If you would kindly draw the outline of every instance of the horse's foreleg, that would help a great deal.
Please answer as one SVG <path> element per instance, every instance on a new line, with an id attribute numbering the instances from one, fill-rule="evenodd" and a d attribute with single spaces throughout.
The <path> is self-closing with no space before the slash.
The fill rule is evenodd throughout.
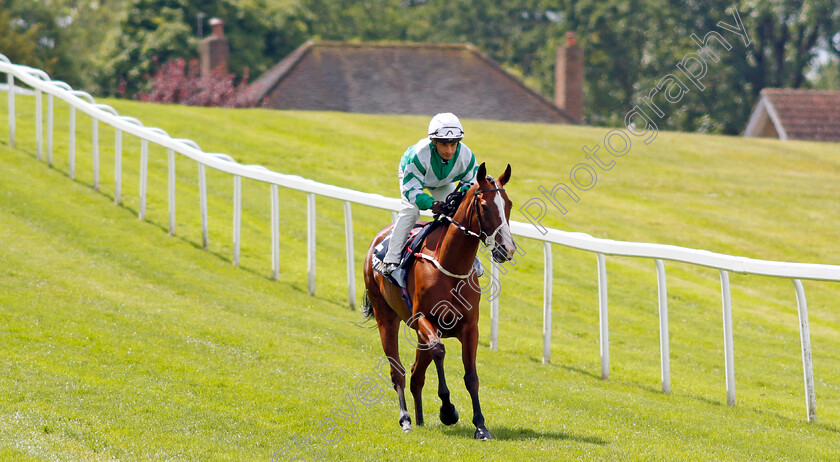
<path id="1" fill-rule="evenodd" d="M 430 351 L 436 367 L 438 378 L 438 394 L 441 400 L 440 417 L 441 422 L 445 425 L 452 425 L 458 422 L 459 418 L 459 414 L 456 408 L 450 401 L 450 392 L 445 381 L 444 365 L 445 349 L 442 342 L 438 342 Z"/>
<path id="2" fill-rule="evenodd" d="M 481 408 L 478 394 L 479 382 L 476 367 L 476 357 L 478 338 L 477 328 L 473 328 L 461 339 L 462 345 L 462 354 L 465 371 L 464 379 L 466 388 L 470 395 L 473 407 L 473 424 L 476 426 L 475 439 L 484 440 L 488 440 L 493 439 L 485 426 L 484 417 Z"/>
<path id="3" fill-rule="evenodd" d="M 425 381 L 425 376 L 428 366 L 432 360 L 430 353 L 426 350 L 417 348 L 416 351 L 416 357 L 415 362 L 412 368 L 412 372 L 410 382 L 410 389 L 414 398 L 416 421 L 418 426 L 424 425 L 422 405 L 422 391 Z"/>
<path id="4" fill-rule="evenodd" d="M 458 412 L 454 405 L 450 402 L 450 392 L 446 384 L 444 369 L 445 348 L 435 329 L 425 317 L 421 317 L 418 321 L 418 335 L 422 344 L 417 348 L 426 348 L 435 364 L 438 377 L 438 395 L 442 402 L 440 410 L 440 420 L 445 425 L 452 425 L 458 422 L 459 418 Z"/>
<path id="5" fill-rule="evenodd" d="M 392 310 L 388 309 L 379 311 L 383 314 L 378 314 L 377 318 L 383 349 L 391 365 L 391 379 L 398 396 L 400 410 L 399 417 L 399 423 L 405 432 L 411 431 L 411 420 L 408 412 L 404 394 L 405 382 L 405 369 L 403 368 L 399 358 L 399 353 L 398 336 L 400 323 L 400 319 Z M 380 319 L 380 317 L 387 319 Z"/>

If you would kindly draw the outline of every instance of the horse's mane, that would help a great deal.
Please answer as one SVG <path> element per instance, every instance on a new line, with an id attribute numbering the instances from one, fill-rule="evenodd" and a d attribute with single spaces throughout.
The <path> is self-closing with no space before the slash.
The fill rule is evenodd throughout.
<path id="1" fill-rule="evenodd" d="M 466 195 L 466 192 L 462 192 L 460 191 L 463 185 L 460 181 L 453 192 L 449 194 L 443 202 L 443 205 L 441 209 L 443 215 L 450 217 L 454 216 Z M 487 179 L 492 180 L 492 177 L 488 176 Z"/>
<path id="2" fill-rule="evenodd" d="M 455 214 L 463 200 L 466 195 L 466 192 L 460 192 L 461 185 L 460 182 L 458 186 L 453 192 L 449 194 L 443 202 L 441 209 L 441 214 L 447 216 L 451 217 Z"/>

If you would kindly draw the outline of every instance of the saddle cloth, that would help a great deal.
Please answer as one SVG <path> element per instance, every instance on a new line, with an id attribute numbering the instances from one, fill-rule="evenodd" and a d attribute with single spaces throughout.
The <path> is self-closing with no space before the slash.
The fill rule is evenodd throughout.
<path id="1" fill-rule="evenodd" d="M 394 271 L 389 275 L 383 275 L 388 281 L 402 288 L 406 288 L 406 276 L 407 270 L 416 258 L 414 254 L 420 247 L 425 237 L 441 223 L 440 221 L 434 221 L 427 223 L 419 223 L 414 225 L 406 241 L 406 245 L 402 251 L 400 264 L 398 269 Z M 372 257 L 372 267 L 381 274 L 385 266 L 384 259 L 390 244 L 392 233 L 389 233 L 374 249 Z"/>

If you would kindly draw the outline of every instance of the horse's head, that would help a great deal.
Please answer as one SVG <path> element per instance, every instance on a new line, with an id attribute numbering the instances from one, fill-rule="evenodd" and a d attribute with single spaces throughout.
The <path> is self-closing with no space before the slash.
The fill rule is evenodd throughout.
<path id="1" fill-rule="evenodd" d="M 465 200 L 473 210 L 480 229 L 480 238 L 491 250 L 494 260 L 500 263 L 513 259 L 516 247 L 512 237 L 509 225 L 509 218 L 512 204 L 503 188 L 511 177 L 511 168 L 509 164 L 504 173 L 497 179 L 487 176 L 485 164 L 483 162 L 478 170 L 475 183 L 471 188 Z"/>

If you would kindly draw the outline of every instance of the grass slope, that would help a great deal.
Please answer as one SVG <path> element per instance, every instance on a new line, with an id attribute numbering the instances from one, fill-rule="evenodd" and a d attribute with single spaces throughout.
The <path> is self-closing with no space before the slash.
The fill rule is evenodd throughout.
<path id="1" fill-rule="evenodd" d="M 210 252 L 200 250 L 196 165 L 179 158 L 177 237 L 166 236 L 166 152 L 152 147 L 147 221 L 137 221 L 140 142 L 124 140 L 123 206 L 113 206 L 113 129 L 101 127 L 100 192 L 94 192 L 88 118 L 77 122 L 76 182 L 67 177 L 67 111 L 58 104 L 53 169 L 37 163 L 31 126 L 32 98 L 18 97 L 17 149 L 9 149 L 7 132 L 0 133 L 0 363 L 0 459 L 141 459 L 262 460 L 318 429 L 323 419 L 334 418 L 333 446 L 313 445 L 326 460 L 513 460 L 518 459 L 823 460 L 840 458 L 840 315 L 837 284 L 806 281 L 814 351 L 818 424 L 806 424 L 795 300 L 790 281 L 732 274 L 737 406 L 725 405 L 718 271 L 668 262 L 672 394 L 660 393 L 655 265 L 647 260 L 608 258 L 610 289 L 611 381 L 600 381 L 595 257 L 583 252 L 555 247 L 552 365 L 541 365 L 542 255 L 540 243 L 522 240 L 526 255 L 502 278 L 500 352 L 488 350 L 489 318 L 483 314 L 478 367 L 484 411 L 496 442 L 475 443 L 457 342 L 447 342 L 449 384 L 463 421 L 445 428 L 436 419 L 436 377 L 430 372 L 426 383 L 427 427 L 401 434 L 392 390 L 385 390 L 376 404 L 364 405 L 353 395 L 358 384 L 370 384 L 382 355 L 376 331 L 357 328 L 358 312 L 346 310 L 342 207 L 338 201 L 319 199 L 317 295 L 305 293 L 305 195 L 282 190 L 281 281 L 271 281 L 268 186 L 244 182 L 242 268 L 231 266 L 232 180 L 210 170 Z M 639 142 L 574 203 L 566 204 L 570 213 L 549 212 L 548 225 L 610 238 L 670 243 L 759 258 L 824 263 L 838 262 L 839 145 L 663 133 L 648 147 Z M 421 135 L 427 118 L 175 107 L 111 101 L 119 111 L 178 136 L 196 139 L 206 152 L 226 152 L 241 161 L 364 191 L 394 196 L 396 160 L 403 149 Z M 508 191 L 517 205 L 537 196 L 539 184 L 549 189 L 585 158 L 580 147 L 601 144 L 606 129 L 466 120 L 469 144 L 497 175 L 509 161 L 515 171 Z M 371 235 L 390 218 L 386 212 L 353 207 L 357 270 Z M 0 104 L 0 127 L 7 127 L 5 97 Z M 410 366 L 414 354 L 402 343 L 402 360 Z"/>

